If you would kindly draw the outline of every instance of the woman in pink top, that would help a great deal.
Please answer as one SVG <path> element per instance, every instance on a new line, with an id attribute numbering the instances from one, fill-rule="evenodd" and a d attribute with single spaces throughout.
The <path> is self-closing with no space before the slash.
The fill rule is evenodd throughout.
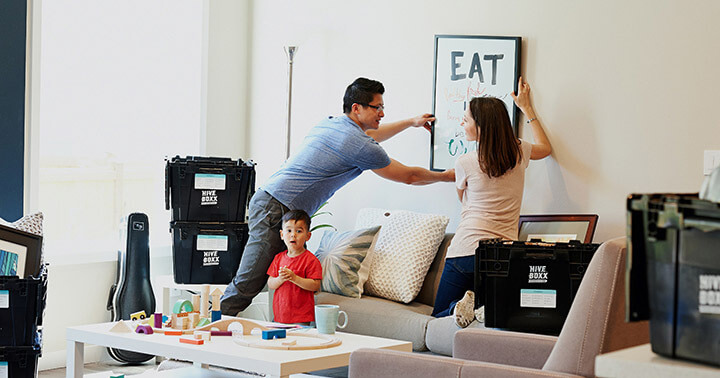
<path id="1" fill-rule="evenodd" d="M 457 193 L 462 205 L 461 220 L 447 252 L 445 266 L 436 296 L 433 316 L 441 317 L 453 314 L 455 322 L 459 327 L 467 327 L 474 319 L 474 295 L 472 291 L 474 279 L 474 253 L 480 240 L 492 238 L 511 240 L 517 239 L 519 217 L 524 185 L 524 174 L 530 160 L 539 160 L 551 154 L 551 146 L 531 104 L 529 85 L 520 78 L 518 84 L 519 94 L 511 93 L 515 103 L 527 119 L 526 123 L 531 126 L 535 144 L 519 139 L 514 135 L 506 106 L 500 99 L 488 97 L 471 99 L 462 121 L 467 140 L 477 142 L 477 154 L 466 154 L 457 159 L 455 167 Z"/>

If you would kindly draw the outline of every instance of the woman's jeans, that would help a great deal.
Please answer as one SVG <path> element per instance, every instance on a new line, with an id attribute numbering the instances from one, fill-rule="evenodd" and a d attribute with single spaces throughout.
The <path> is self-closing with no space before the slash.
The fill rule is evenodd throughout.
<path id="1" fill-rule="evenodd" d="M 434 307 L 432 315 L 435 317 L 442 317 L 451 315 L 456 304 L 464 295 L 467 290 L 474 290 L 474 261 L 475 255 L 446 259 L 444 268 L 436 295 Z"/>

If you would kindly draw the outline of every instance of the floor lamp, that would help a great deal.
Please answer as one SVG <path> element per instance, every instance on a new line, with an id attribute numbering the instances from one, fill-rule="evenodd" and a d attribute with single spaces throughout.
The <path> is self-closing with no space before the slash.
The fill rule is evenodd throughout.
<path id="1" fill-rule="evenodd" d="M 293 65 L 294 57 L 297 51 L 298 47 L 296 46 L 285 46 L 285 50 L 288 60 L 288 89 L 287 112 L 287 123 L 286 146 L 286 161 L 290 155 L 291 129 L 291 115 L 292 93 L 292 85 Z"/>

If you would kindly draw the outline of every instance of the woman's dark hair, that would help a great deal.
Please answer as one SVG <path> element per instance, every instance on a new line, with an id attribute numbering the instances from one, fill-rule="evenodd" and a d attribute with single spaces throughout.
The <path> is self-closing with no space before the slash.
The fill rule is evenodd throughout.
<path id="1" fill-rule="evenodd" d="M 304 210 L 298 209 L 296 210 L 290 210 L 282 216 L 282 224 L 286 223 L 287 221 L 292 220 L 296 222 L 299 221 L 303 221 L 309 231 L 311 223 L 311 217 Z"/>
<path id="2" fill-rule="evenodd" d="M 470 100 L 470 112 L 475 122 L 478 146 L 477 150 L 480 169 L 490 177 L 500 177 L 517 164 L 521 158 L 521 152 L 519 142 L 513 131 L 507 109 L 503 101 L 497 98 L 489 97 L 478 97 Z"/>
<path id="3" fill-rule="evenodd" d="M 377 94 L 384 94 L 385 90 L 383 84 L 378 81 L 360 77 L 347 87 L 343 100 L 343 113 L 349 114 L 354 103 L 362 104 L 366 105 L 373 101 L 374 96 Z"/>

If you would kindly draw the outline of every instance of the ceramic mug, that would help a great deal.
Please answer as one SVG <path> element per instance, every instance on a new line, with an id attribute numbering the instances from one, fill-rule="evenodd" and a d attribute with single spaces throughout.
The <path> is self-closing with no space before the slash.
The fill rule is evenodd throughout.
<path id="1" fill-rule="evenodd" d="M 339 309 L 337 305 L 322 304 L 315 306 L 315 320 L 318 333 L 323 334 L 334 334 L 337 327 L 343 329 L 347 325 L 348 319 L 347 313 Z M 338 322 L 341 312 L 344 316 L 344 323 L 340 324 Z"/>

